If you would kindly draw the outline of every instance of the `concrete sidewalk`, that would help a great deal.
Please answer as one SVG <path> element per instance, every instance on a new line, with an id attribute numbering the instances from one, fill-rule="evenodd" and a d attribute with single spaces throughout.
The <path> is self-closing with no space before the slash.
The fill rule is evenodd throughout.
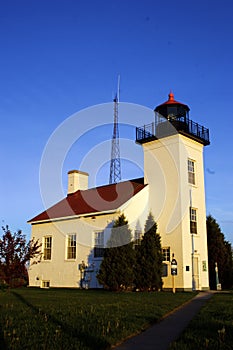
<path id="1" fill-rule="evenodd" d="M 206 302 L 213 294 L 213 292 L 201 292 L 190 301 L 182 306 L 170 314 L 161 321 L 140 334 L 131 338 L 127 340 L 119 346 L 118 346 L 113 349 L 117 350 L 167 350 L 171 342 L 175 341 L 179 337 L 182 332 L 187 326 L 191 320 L 198 312 L 201 308 Z"/>

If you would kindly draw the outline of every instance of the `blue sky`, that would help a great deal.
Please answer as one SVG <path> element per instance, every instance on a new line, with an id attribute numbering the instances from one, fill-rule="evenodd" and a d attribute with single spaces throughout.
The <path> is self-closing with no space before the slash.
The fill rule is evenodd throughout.
<path id="1" fill-rule="evenodd" d="M 166 100 L 171 88 L 176 99 L 189 105 L 191 118 L 210 129 L 211 145 L 205 148 L 205 163 L 207 214 L 211 213 L 219 223 L 227 239 L 233 243 L 233 164 L 232 159 L 233 139 L 232 135 L 233 57 L 233 4 L 232 0 L 192 1 L 125 0 L 120 1 L 102 0 L 44 0 L 24 1 L 1 1 L 0 10 L 0 105 L 1 127 L 0 147 L 1 151 L 0 208 L 2 224 L 8 224 L 14 230 L 21 228 L 29 237 L 30 227 L 26 221 L 44 209 L 40 194 L 39 177 L 40 162 L 44 148 L 51 134 L 69 116 L 89 106 L 110 102 L 116 89 L 117 75 L 121 74 L 121 101 L 133 103 L 152 108 Z M 69 167 L 77 168 L 75 152 L 71 151 L 73 158 L 66 161 L 63 177 Z M 107 183 L 109 176 L 108 171 L 101 169 L 98 182 Z M 88 145 L 93 135 L 89 135 L 79 146 L 79 149 Z M 125 178 L 132 177 L 126 166 L 122 171 Z M 106 127 L 104 133 L 111 133 L 111 128 Z M 127 137 L 131 137 L 132 130 L 129 128 Z"/>

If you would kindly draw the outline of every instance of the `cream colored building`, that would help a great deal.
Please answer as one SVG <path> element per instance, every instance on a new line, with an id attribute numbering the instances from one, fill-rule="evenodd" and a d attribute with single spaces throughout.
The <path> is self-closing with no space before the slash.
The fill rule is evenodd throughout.
<path id="1" fill-rule="evenodd" d="M 46 287 L 82 287 L 87 286 L 91 288 L 95 288 L 100 287 L 95 276 L 98 270 L 103 254 L 103 250 L 110 236 L 112 227 L 114 222 L 121 213 L 124 213 L 129 221 L 133 234 L 138 232 L 138 227 L 143 227 L 145 221 L 149 210 L 148 206 L 149 200 L 148 186 L 144 184 L 144 179 L 137 179 L 90 189 L 85 189 L 88 182 L 88 174 L 76 170 L 68 172 L 68 192 L 67 197 L 52 207 L 30 220 L 32 227 L 32 231 L 31 236 L 39 240 L 42 244 L 42 251 L 43 253 L 41 262 L 37 264 L 33 264 L 33 259 L 29 270 L 29 282 L 30 286 Z M 85 270 L 79 269 L 83 262 L 85 266 Z"/>
<path id="2" fill-rule="evenodd" d="M 164 268 L 163 285 L 164 289 L 171 289 L 174 282 L 176 288 L 180 290 L 202 290 L 209 289 L 206 225 L 205 192 L 203 162 L 203 147 L 209 144 L 209 134 L 207 129 L 189 119 L 189 107 L 174 100 L 174 96 L 170 92 L 168 101 L 155 108 L 155 121 L 150 125 L 137 128 L 136 142 L 142 145 L 144 152 L 144 178 L 88 189 L 88 174 L 80 171 L 75 170 L 68 173 L 68 195 L 63 200 L 29 221 L 32 226 L 32 237 L 39 239 L 42 244 L 42 259 L 40 263 L 36 264 L 31 263 L 29 270 L 29 286 L 48 287 L 87 287 L 94 288 L 101 287 L 98 283 L 96 277 L 103 255 L 103 250 L 110 235 L 113 222 L 121 213 L 125 214 L 132 231 L 133 240 L 144 234 L 143 230 L 149 211 L 153 214 L 160 233 L 164 259 Z M 177 275 L 171 276 L 171 261 L 173 257 L 177 262 Z"/>

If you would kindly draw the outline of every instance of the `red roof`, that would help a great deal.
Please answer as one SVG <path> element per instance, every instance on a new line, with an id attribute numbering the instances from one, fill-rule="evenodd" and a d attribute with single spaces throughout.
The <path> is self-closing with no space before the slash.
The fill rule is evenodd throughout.
<path id="1" fill-rule="evenodd" d="M 69 195 L 56 204 L 45 211 L 41 213 L 32 219 L 28 221 L 30 223 L 38 221 L 78 215 L 81 215 L 95 213 L 100 213 L 104 211 L 114 210 L 118 208 L 143 189 L 147 185 L 144 185 L 143 177 L 142 179 L 138 179 L 121 182 L 117 184 L 106 185 L 86 190 L 79 190 Z"/>
<path id="2" fill-rule="evenodd" d="M 178 104 L 184 106 L 189 109 L 189 107 L 187 105 L 177 101 L 174 99 L 174 95 L 171 91 L 168 96 L 168 100 L 165 102 L 156 107 L 156 109 L 160 107 L 160 106 L 172 104 Z"/>

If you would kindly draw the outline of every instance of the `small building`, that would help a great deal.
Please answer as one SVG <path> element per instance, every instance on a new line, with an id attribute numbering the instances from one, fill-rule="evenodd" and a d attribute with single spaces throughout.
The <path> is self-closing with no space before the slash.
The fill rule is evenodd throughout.
<path id="1" fill-rule="evenodd" d="M 32 259 L 29 271 L 29 285 L 40 287 L 78 287 L 100 288 L 96 276 L 103 257 L 104 248 L 110 236 L 114 221 L 123 212 L 130 224 L 133 238 L 137 243 L 144 233 L 144 225 L 149 213 L 152 213 L 158 225 L 158 232 L 161 236 L 164 263 L 163 280 L 163 289 L 172 289 L 171 261 L 173 257 L 177 262 L 176 288 L 185 291 L 209 289 L 206 223 L 205 192 L 203 162 L 203 147 L 209 144 L 209 130 L 189 118 L 189 107 L 185 104 L 175 101 L 174 96 L 171 92 L 167 101 L 155 108 L 155 119 L 151 124 L 136 128 L 136 142 L 143 147 L 144 155 L 144 177 L 89 189 L 88 184 L 88 174 L 77 170 L 69 171 L 68 176 L 68 192 L 65 198 L 29 221 L 32 226 L 32 237 L 39 239 L 42 244 L 42 259 L 40 263 L 34 265 Z"/>

